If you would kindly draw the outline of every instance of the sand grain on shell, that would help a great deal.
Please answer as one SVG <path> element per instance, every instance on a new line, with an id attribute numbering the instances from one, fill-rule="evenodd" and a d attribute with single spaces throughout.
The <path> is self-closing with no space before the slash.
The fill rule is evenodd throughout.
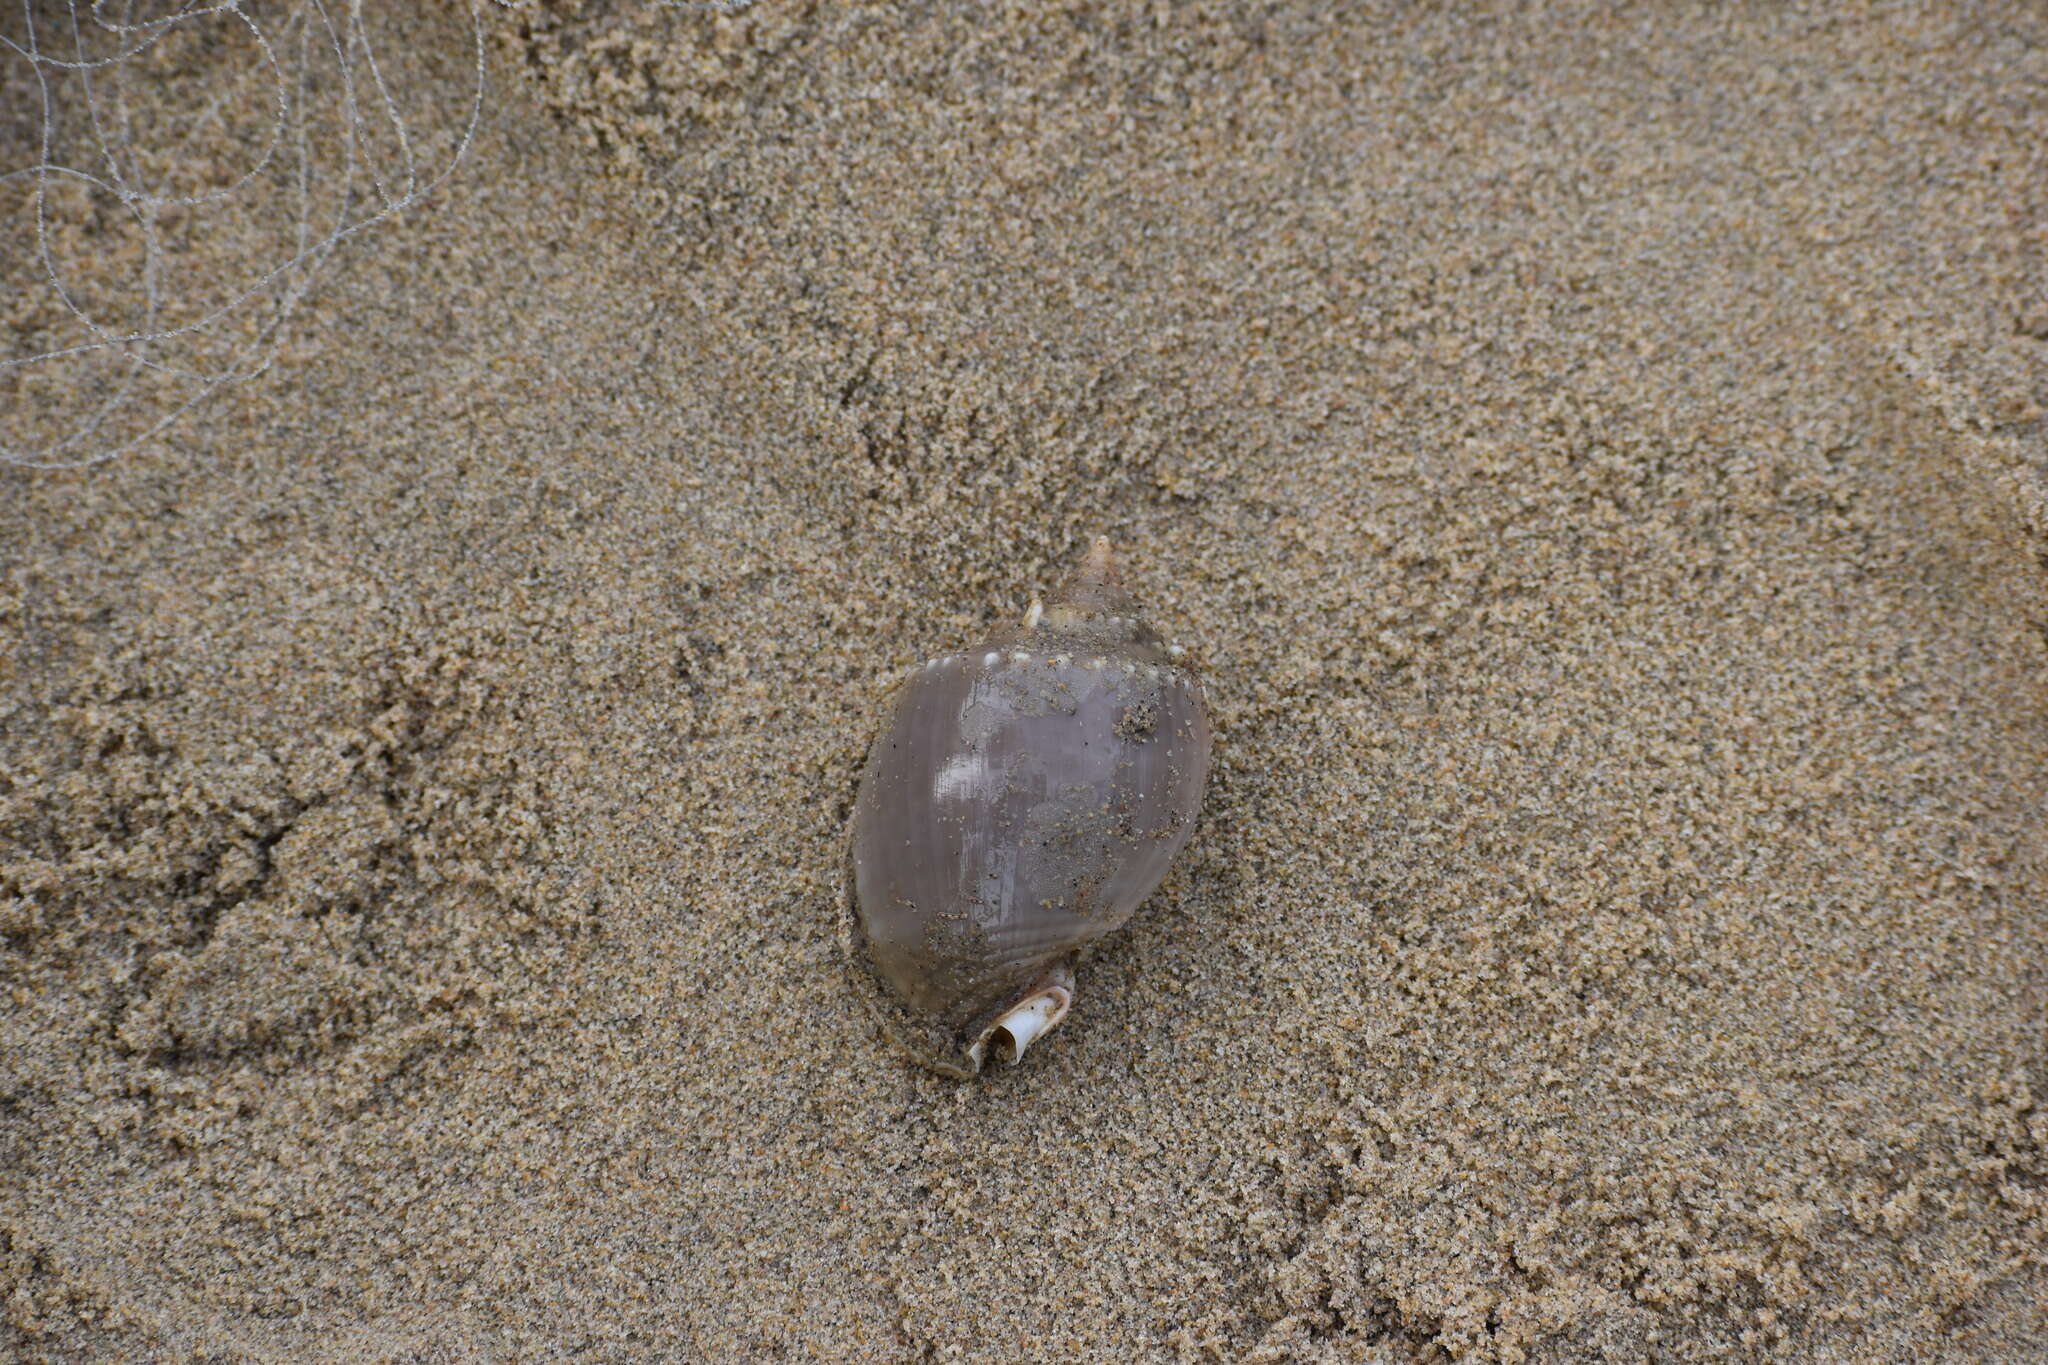
<path id="1" fill-rule="evenodd" d="M 0 566 L 0 1353 L 31 1359 L 1004 1359 L 1335 1361 L 2019 1360 L 2046 1354 L 2048 693 L 2048 297 L 2042 296 L 2048 29 L 2037 9 L 1622 20 L 1596 10 L 1472 17 L 1280 7 L 832 9 L 767 1 L 737 15 L 559 3 L 496 14 L 489 125 L 452 191 L 346 251 L 275 373 L 220 395 L 169 439 L 89 473 L 3 476 Z M 1198 839 L 1148 908 L 1083 971 L 1073 1015 L 1016 1070 L 957 1085 L 907 1070 L 843 1004 L 830 904 L 857 762 L 888 680 L 1024 606 L 1098 530 L 1125 546 L 1132 582 L 1213 683 L 1218 765 Z M 394 18 L 405 80 L 463 79 L 459 13 Z"/>

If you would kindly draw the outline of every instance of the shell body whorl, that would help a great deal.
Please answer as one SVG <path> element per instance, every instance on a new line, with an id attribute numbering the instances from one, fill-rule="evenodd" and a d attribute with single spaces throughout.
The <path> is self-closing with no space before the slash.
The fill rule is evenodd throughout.
<path id="1" fill-rule="evenodd" d="M 1172 658 L 1121 591 L 1106 540 L 1099 539 L 1075 577 L 1050 606 L 968 650 L 927 661 L 905 682 L 870 751 L 851 822 L 849 885 L 852 951 L 881 996 L 895 1034 L 927 1066 L 956 1076 L 978 1072 L 989 1048 L 1016 1053 L 1065 1014 L 1076 954 L 1129 919 L 1191 836 L 1208 769 L 1210 732 L 1200 681 Z"/>

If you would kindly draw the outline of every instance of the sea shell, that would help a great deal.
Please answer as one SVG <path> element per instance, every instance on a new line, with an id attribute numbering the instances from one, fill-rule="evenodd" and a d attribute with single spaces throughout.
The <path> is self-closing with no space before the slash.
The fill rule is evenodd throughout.
<path id="1" fill-rule="evenodd" d="M 1075 958 L 1125 921 L 1155 888 L 1192 834 L 1208 770 L 1211 736 L 1201 683 L 1141 618 L 1122 587 L 1108 538 L 1097 538 L 1061 594 L 971 649 L 930 660 L 912 670 L 870 750 L 850 826 L 846 910 L 849 953 L 899 1041 L 924 1065 L 948 1075 L 973 1076 L 992 1052 L 1010 1062 L 1064 1017 L 1073 997 Z"/>

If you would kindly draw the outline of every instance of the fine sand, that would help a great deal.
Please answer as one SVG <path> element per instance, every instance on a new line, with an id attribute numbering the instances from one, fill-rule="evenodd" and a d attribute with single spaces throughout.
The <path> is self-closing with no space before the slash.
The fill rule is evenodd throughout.
<path id="1" fill-rule="evenodd" d="M 114 460 L 77 472 L 0 469 L 0 1358 L 29 1360 L 2028 1361 L 2048 1357 L 2048 19 L 2033 3 L 1629 16 L 1566 6 L 1482 16 L 1298 5 L 832 7 L 768 0 L 736 14 L 568 0 L 486 12 L 489 87 L 477 145 L 429 201 L 341 245 L 275 366 Z M 1212 679 L 1218 756 L 1196 840 L 1147 907 L 1082 969 L 1074 1014 L 1017 1067 L 961 1084 L 911 1069 L 856 1006 L 839 964 L 833 898 L 859 759 L 896 673 L 1019 610 L 1100 530 L 1118 539 L 1133 586 Z M 471 79 L 464 9 L 383 14 L 395 89 Z M 13 185 L 0 288 L 28 277 Z"/>

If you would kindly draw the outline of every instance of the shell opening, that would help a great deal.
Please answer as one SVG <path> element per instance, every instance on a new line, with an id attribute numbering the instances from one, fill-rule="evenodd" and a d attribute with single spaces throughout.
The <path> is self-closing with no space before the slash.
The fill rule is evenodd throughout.
<path id="1" fill-rule="evenodd" d="M 1051 1030 L 1063 1019 L 1071 1004 L 1071 992 L 1064 986 L 1052 985 L 1013 1008 L 998 1021 L 992 1033 L 995 1054 L 1007 1064 L 1016 1064 L 1034 1039 Z"/>

